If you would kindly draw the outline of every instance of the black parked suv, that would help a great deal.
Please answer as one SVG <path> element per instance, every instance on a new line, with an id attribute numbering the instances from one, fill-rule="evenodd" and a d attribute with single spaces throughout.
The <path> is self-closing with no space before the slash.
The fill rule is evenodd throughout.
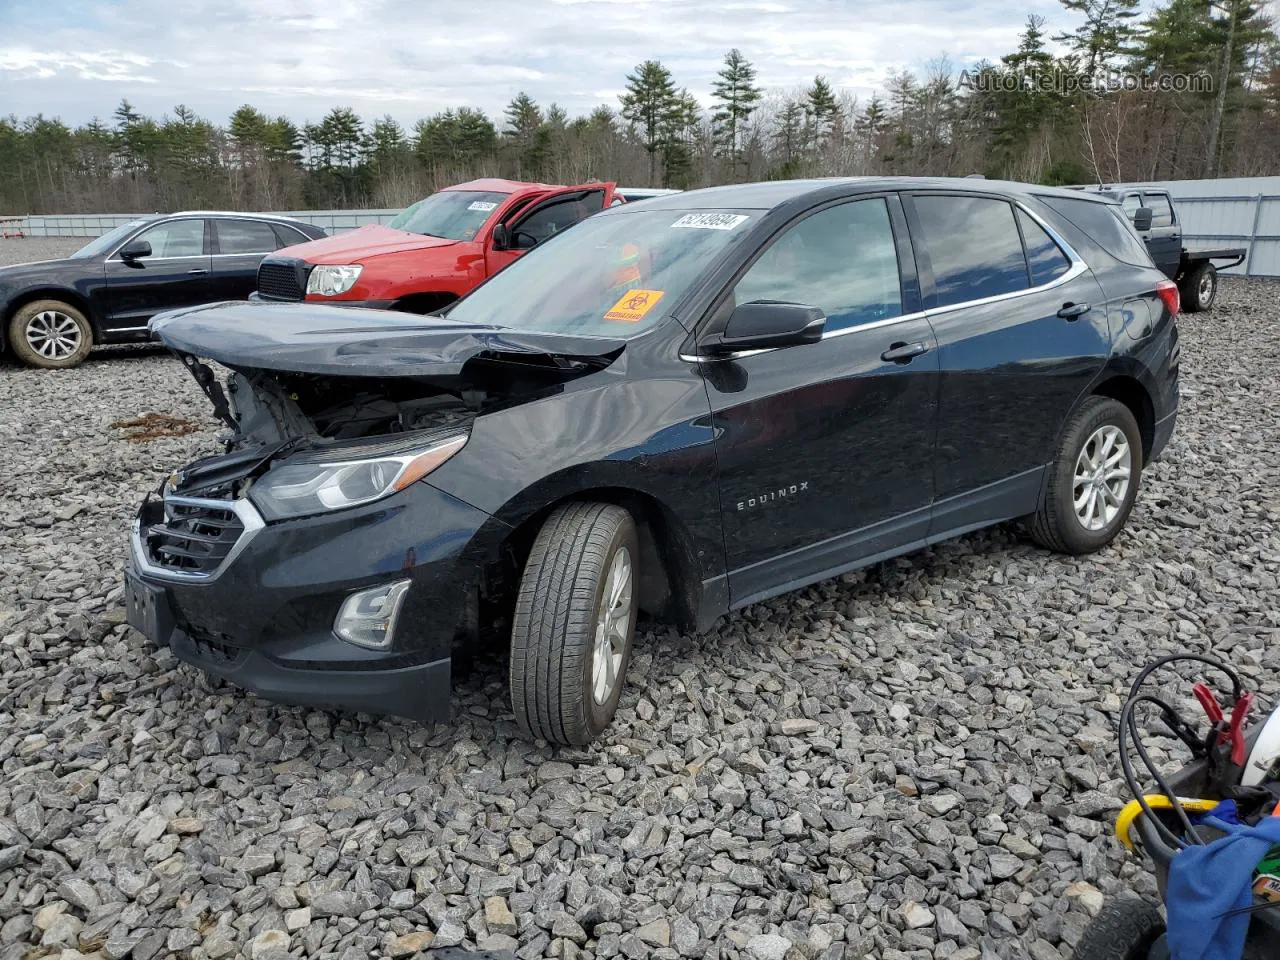
<path id="1" fill-rule="evenodd" d="M 683 193 L 607 210 L 535 248 L 437 317 L 299 304 L 227 304 L 169 314 L 153 321 L 153 330 L 188 365 L 230 430 L 226 452 L 185 465 L 142 508 L 133 532 L 128 591 L 129 621 L 184 660 L 273 699 L 435 720 L 448 716 L 451 657 L 489 634 L 509 640 L 511 705 L 526 733 L 558 743 L 582 744 L 605 729 L 621 693 L 639 611 L 701 629 L 727 611 L 993 523 L 1024 517 L 1036 542 L 1075 555 L 1101 549 L 1119 533 L 1134 503 L 1143 466 L 1159 454 L 1173 432 L 1178 398 L 1177 288 L 1152 265 L 1117 204 L 1075 193 L 1009 183 L 897 178 L 750 184 Z M 225 388 L 200 357 L 231 369 Z"/>
<path id="2" fill-rule="evenodd" d="M 145 340 L 149 337 L 148 321 L 153 315 L 174 308 L 246 298 L 255 290 L 257 267 L 267 252 L 326 236 L 321 228 L 288 218 L 246 213 L 186 212 L 136 218 L 91 241 L 68 258 L 0 267 L 0 354 L 9 351 L 28 366 L 63 369 L 81 364 L 94 345 Z"/>

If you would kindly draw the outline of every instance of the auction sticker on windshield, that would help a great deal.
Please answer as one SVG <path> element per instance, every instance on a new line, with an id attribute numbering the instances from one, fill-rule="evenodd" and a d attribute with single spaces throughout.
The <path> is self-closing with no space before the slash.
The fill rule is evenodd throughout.
<path id="1" fill-rule="evenodd" d="M 634 289 L 625 293 L 604 316 L 604 320 L 635 323 L 640 321 L 658 302 L 663 296 L 665 291 L 653 290 Z"/>
<path id="2" fill-rule="evenodd" d="M 732 230 L 750 218 L 746 215 L 718 213 L 691 213 L 682 216 L 671 225 L 676 228 L 688 228 L 726 230 Z"/>
<path id="3" fill-rule="evenodd" d="M 496 208 L 497 204 L 495 202 L 479 201 L 474 201 L 469 205 L 467 209 L 473 211 L 481 211 L 486 212 L 491 211 Z"/>

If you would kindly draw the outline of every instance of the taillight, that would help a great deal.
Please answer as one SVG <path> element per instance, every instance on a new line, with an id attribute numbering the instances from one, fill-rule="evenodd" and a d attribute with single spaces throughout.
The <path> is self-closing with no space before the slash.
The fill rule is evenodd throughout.
<path id="1" fill-rule="evenodd" d="M 1176 318 L 1180 309 L 1180 295 L 1176 283 L 1166 278 L 1157 283 L 1155 291 L 1167 308 L 1172 318 Z"/>

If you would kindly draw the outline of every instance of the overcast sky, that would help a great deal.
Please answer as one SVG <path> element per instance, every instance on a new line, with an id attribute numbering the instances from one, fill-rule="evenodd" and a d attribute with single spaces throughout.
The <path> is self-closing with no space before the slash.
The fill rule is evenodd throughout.
<path id="1" fill-rule="evenodd" d="M 524 89 L 544 106 L 555 100 L 575 116 L 603 103 L 615 108 L 628 71 L 644 58 L 660 59 L 705 104 L 725 51 L 736 45 L 755 65 L 763 87 L 791 89 L 819 74 L 863 98 L 883 85 L 890 69 L 916 69 L 944 53 L 958 69 L 1011 51 L 1030 11 L 1046 16 L 1048 34 L 1072 22 L 1056 0 L 673 0 L 19 0 L 0 0 L 0 114 L 59 116 L 70 124 L 110 115 L 123 96 L 142 112 L 159 116 L 180 102 L 220 123 L 243 102 L 298 121 L 317 120 L 333 105 L 349 105 L 367 119 L 389 113 L 407 126 L 423 115 L 462 105 L 478 105 L 496 118 L 513 95 Z"/>

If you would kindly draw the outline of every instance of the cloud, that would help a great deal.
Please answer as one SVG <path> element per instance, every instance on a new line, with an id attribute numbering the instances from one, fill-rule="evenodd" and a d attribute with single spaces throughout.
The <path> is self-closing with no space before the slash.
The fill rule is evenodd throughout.
<path id="1" fill-rule="evenodd" d="M 821 72 L 838 87 L 864 99 L 883 85 L 890 71 L 923 68 L 944 53 L 958 70 L 981 58 L 997 58 L 1015 47 L 1027 8 L 1048 18 L 1050 33 L 1067 25 L 1058 0 L 1029 0 L 1015 14 L 1003 0 L 480 0 L 145 0 L 88 4 L 81 0 L 0 0 L 0 84 L 6 113 L 59 115 L 71 124 L 110 113 L 124 96 L 142 111 L 159 115 L 180 102 L 219 122 L 243 102 L 300 121 L 317 119 L 335 105 L 351 106 L 367 118 L 389 113 L 407 125 L 427 114 L 464 105 L 478 106 L 496 118 L 514 95 L 523 89 L 545 106 L 555 101 L 576 115 L 602 104 L 615 107 L 627 73 L 644 59 L 660 59 L 705 104 L 726 49 L 737 46 L 756 65 L 759 83 L 774 90 L 795 90 Z"/>

